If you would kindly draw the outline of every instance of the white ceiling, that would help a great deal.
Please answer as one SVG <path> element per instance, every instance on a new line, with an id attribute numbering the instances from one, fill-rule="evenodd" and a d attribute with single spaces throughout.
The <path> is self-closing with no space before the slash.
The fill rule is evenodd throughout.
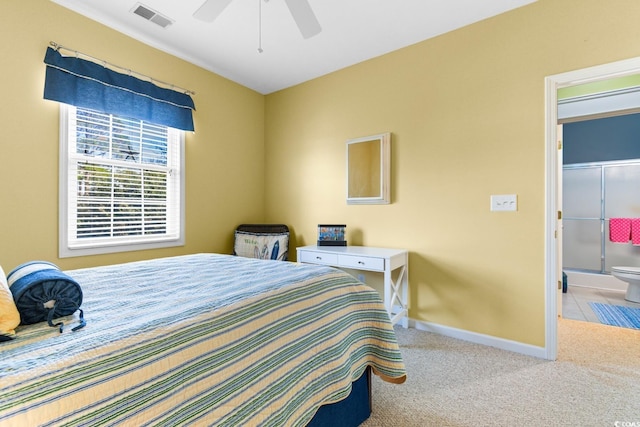
<path id="1" fill-rule="evenodd" d="M 308 0 L 322 28 L 322 33 L 308 39 L 303 39 L 283 0 L 234 0 L 213 23 L 208 23 L 195 19 L 193 14 L 205 0 L 51 0 L 59 4 L 152 46 L 204 68 L 263 94 L 286 88 L 372 58 L 531 3 L 537 0 Z M 171 19 L 174 23 L 163 28 L 131 12 L 138 3 Z M 261 54 L 258 51 L 260 35 L 259 14 L 261 8 L 262 14 Z M 64 45 L 65 40 L 55 40 Z"/>

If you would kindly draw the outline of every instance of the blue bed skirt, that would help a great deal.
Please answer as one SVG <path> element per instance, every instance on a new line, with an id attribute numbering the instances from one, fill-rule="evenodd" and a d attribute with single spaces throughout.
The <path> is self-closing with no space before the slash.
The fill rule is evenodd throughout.
<path id="1" fill-rule="evenodd" d="M 368 367 L 361 377 L 353 383 L 350 395 L 345 399 L 339 402 L 322 406 L 318 411 L 307 427 L 356 427 L 369 418 L 371 411 L 371 371 Z"/>

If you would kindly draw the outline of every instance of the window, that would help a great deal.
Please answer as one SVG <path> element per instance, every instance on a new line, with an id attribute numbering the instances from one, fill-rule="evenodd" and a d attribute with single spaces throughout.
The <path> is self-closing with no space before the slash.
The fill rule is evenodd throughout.
<path id="1" fill-rule="evenodd" d="M 60 257 L 67 257 L 184 245 L 184 226 L 183 131 L 139 120 L 61 104 L 60 173 Z"/>

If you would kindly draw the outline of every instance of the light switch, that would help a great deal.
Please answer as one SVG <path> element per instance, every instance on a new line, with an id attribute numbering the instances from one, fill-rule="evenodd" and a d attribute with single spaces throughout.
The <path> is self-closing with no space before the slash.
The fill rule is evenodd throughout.
<path id="1" fill-rule="evenodd" d="M 513 194 L 514 195 L 491 195 L 491 202 L 490 207 L 491 211 L 517 211 L 517 195 Z"/>

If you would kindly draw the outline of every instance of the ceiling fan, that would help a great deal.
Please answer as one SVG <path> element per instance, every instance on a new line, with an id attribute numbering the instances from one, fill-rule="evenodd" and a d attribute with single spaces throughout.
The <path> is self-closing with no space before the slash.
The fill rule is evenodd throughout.
<path id="1" fill-rule="evenodd" d="M 321 29 L 320 25 L 308 1 L 309 0 L 284 0 L 304 39 L 307 39 L 320 33 Z M 197 19 L 207 22 L 213 22 L 233 0 L 206 0 L 193 15 Z M 266 2 L 269 0 L 263 0 Z"/>

